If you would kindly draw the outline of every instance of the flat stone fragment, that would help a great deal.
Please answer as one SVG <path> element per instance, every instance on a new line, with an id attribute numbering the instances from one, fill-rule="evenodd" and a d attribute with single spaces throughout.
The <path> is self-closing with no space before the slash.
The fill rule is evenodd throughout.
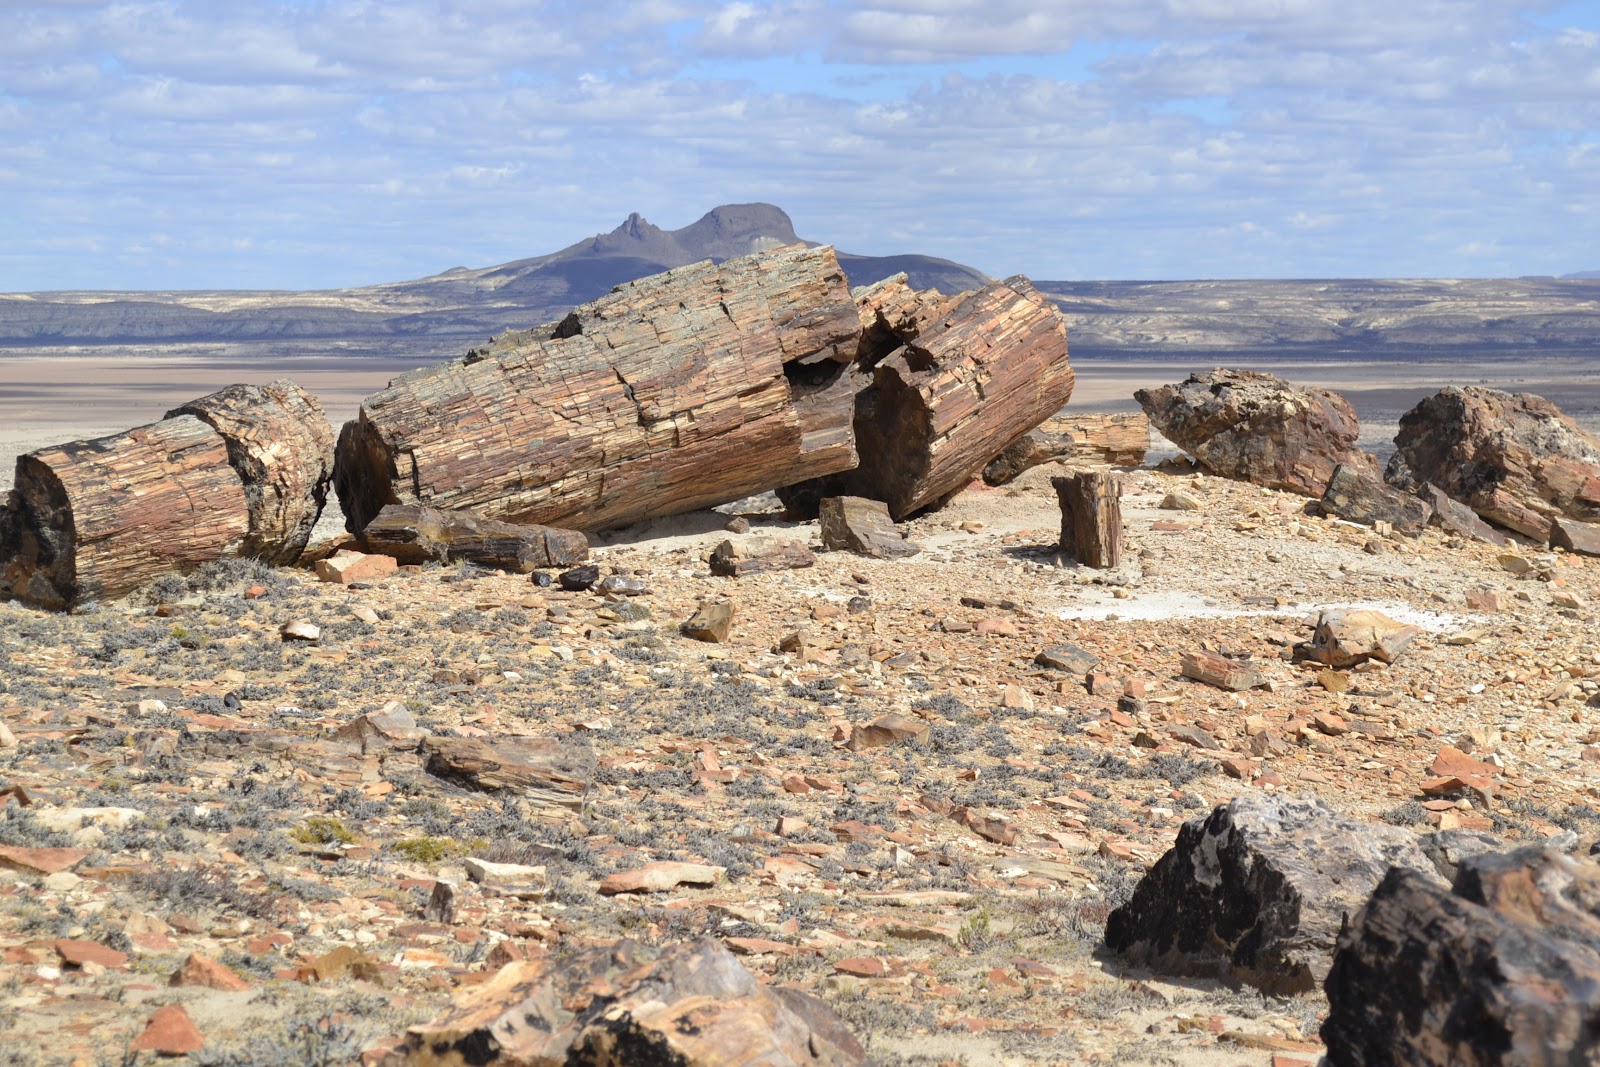
<path id="1" fill-rule="evenodd" d="M 200 1051 L 205 1047 L 205 1039 L 182 1005 L 170 1004 L 157 1009 L 148 1019 L 144 1029 L 129 1045 L 130 1053 L 149 1051 L 164 1056 L 181 1056 Z"/>
<path id="2" fill-rule="evenodd" d="M 463 865 L 471 881 L 489 886 L 521 899 L 541 899 L 549 894 L 550 884 L 546 867 L 494 862 L 473 857 L 465 860 Z"/>
<path id="3" fill-rule="evenodd" d="M 1077 675 L 1085 675 L 1099 663 L 1098 657 L 1073 644 L 1061 644 L 1046 649 L 1035 655 L 1035 662 L 1040 666 Z"/>
<path id="4" fill-rule="evenodd" d="M 15 846 L 0 846 L 0 867 L 35 875 L 48 875 L 67 870 L 80 863 L 90 855 L 90 850 L 75 848 L 30 848 Z"/>
<path id="5" fill-rule="evenodd" d="M 1111 913 L 1106 926 L 1105 945 L 1134 964 L 1148 966 L 1160 974 L 1219 977 L 1248 983 L 1277 996 L 1311 991 L 1328 973 L 1338 932 L 1392 865 L 1439 877 L 1411 831 L 1385 824 L 1365 824 L 1340 816 L 1315 798 L 1245 794 L 1182 827 L 1176 843 L 1140 881 L 1131 900 Z"/>
<path id="6" fill-rule="evenodd" d="M 222 991 L 245 991 L 251 988 L 250 983 L 222 963 L 196 953 L 191 953 L 169 980 L 169 985 L 176 987 L 186 986 L 207 988 Z"/>
<path id="7" fill-rule="evenodd" d="M 1326 513 L 1363 525 L 1374 526 L 1380 522 L 1387 522 L 1396 531 L 1413 535 L 1422 533 L 1433 511 L 1428 504 L 1414 496 L 1397 491 L 1386 484 L 1375 463 L 1363 456 L 1361 459 L 1340 463 L 1334 470 L 1321 498 L 1321 506 Z"/>
<path id="8" fill-rule="evenodd" d="M 885 502 L 854 496 L 824 497 L 819 504 L 819 523 L 822 542 L 827 549 L 836 551 L 843 550 L 872 558 L 887 559 L 905 558 L 920 553 L 919 547 L 907 541 L 895 525 Z"/>
<path id="9" fill-rule="evenodd" d="M 1552 520 L 1550 543 L 1571 552 L 1592 556 L 1600 556 L 1600 523 L 1584 522 L 1566 518 L 1556 518 Z"/>
<path id="10" fill-rule="evenodd" d="M 902 743 L 924 744 L 928 736 L 930 727 L 924 722 L 892 713 L 882 716 L 870 724 L 853 726 L 847 747 L 852 751 L 860 751 Z"/>
<path id="11" fill-rule="evenodd" d="M 734 613 L 733 605 L 725 602 L 700 604 L 692 616 L 681 625 L 680 629 L 684 635 L 696 640 L 715 643 L 721 643 L 727 640 L 731 632 Z"/>
<path id="12" fill-rule="evenodd" d="M 598 891 L 603 895 L 640 892 L 664 892 L 685 884 L 703 887 L 716 885 L 725 878 L 726 868 L 711 865 L 672 861 L 654 861 L 638 869 L 611 874 L 602 880 Z"/>
<path id="13" fill-rule="evenodd" d="M 398 563 L 392 556 L 380 554 L 367 554 L 341 548 L 333 556 L 316 561 L 315 567 L 319 580 L 345 585 L 361 582 L 375 581 L 395 573 Z"/>
<path id="14" fill-rule="evenodd" d="M 1498 546 L 1505 546 L 1506 540 L 1505 535 L 1482 519 L 1468 506 L 1452 498 L 1436 486 L 1427 482 L 1422 488 L 1423 499 L 1431 504 L 1430 522 L 1448 532 L 1464 537 L 1468 537 Z"/>
<path id="15" fill-rule="evenodd" d="M 467 509 L 450 510 L 419 505 L 392 504 L 384 506 L 361 532 L 362 541 L 371 552 L 387 554 L 403 564 L 463 560 L 486 567 L 522 574 L 540 568 L 568 567 L 582 562 L 589 554 L 588 538 L 582 532 L 535 524 L 516 524 L 485 517 Z"/>
<path id="16" fill-rule="evenodd" d="M 82 966 L 86 964 L 94 964 L 108 968 L 117 968 L 125 966 L 129 959 L 128 955 L 91 940 L 62 938 L 53 942 L 53 947 L 64 963 L 73 966 Z"/>
<path id="17" fill-rule="evenodd" d="M 1311 641 L 1304 647 L 1311 658 L 1330 667 L 1340 668 L 1352 666 L 1372 658 L 1391 665 L 1422 632 L 1418 626 L 1400 623 L 1375 610 L 1341 610 L 1324 613 L 1320 616 Z"/>

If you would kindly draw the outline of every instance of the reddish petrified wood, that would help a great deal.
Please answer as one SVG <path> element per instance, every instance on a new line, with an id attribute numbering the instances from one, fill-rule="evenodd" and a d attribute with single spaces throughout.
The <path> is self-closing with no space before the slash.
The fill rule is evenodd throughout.
<path id="1" fill-rule="evenodd" d="M 620 286 L 611 295 L 576 309 L 559 324 L 507 335 L 462 359 L 405 374 L 364 402 L 357 420 L 344 425 L 334 479 L 350 530 L 357 533 L 388 503 L 472 509 L 492 519 L 594 530 L 725 502 L 817 473 L 847 469 L 857 462 L 850 424 L 854 388 L 847 365 L 856 355 L 859 319 L 832 248 L 793 247 L 723 262 L 695 264 Z"/>
<path id="2" fill-rule="evenodd" d="M 791 510 L 814 514 L 822 496 L 860 496 L 885 501 L 896 521 L 942 503 L 980 473 L 986 464 L 1064 405 L 1070 397 L 1074 379 L 1068 358 L 1065 324 L 1059 311 L 1020 276 L 957 297 L 911 291 L 900 275 L 857 293 L 862 322 L 861 363 L 872 368 L 872 384 L 857 397 L 854 427 L 861 463 L 853 470 L 780 489 L 780 497 Z"/>
<path id="3" fill-rule="evenodd" d="M 225 438 L 199 419 L 185 415 L 96 440 L 69 443 L 19 457 L 10 504 L 12 513 L 0 552 L 0 592 L 47 608 L 63 608 L 84 600 L 121 595 L 162 574 L 240 553 L 250 526 L 244 487 L 229 462 Z"/>
<path id="4" fill-rule="evenodd" d="M 249 530 L 240 554 L 280 565 L 298 560 L 322 511 L 332 473 L 335 437 L 321 404 L 294 382 L 282 378 L 265 386 L 233 385 L 168 412 L 167 418 L 192 414 L 216 430 L 226 442 L 228 458 L 243 485 L 248 508 Z"/>

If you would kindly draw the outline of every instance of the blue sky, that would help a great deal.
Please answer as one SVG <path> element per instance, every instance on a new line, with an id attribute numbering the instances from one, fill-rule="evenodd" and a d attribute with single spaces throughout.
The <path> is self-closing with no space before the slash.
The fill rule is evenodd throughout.
<path id="1" fill-rule="evenodd" d="M 1600 269 L 1600 1 L 1437 0 L 359 0 L 0 1 L 0 289 L 316 288 L 367 284 L 538 255 L 615 226 L 632 210 L 669 229 L 685 225 L 718 203 L 766 200 L 786 208 L 801 235 L 869 255 L 917 251 L 963 261 L 991 273 L 1073 278 L 1508 276 Z"/>

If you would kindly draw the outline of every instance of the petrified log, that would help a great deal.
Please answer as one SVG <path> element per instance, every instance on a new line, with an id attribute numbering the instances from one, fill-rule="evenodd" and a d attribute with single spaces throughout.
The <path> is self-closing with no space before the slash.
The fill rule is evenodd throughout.
<path id="1" fill-rule="evenodd" d="M 0 568 L 0 593 L 56 610 L 87 599 L 113 597 L 129 591 L 164 573 L 191 569 L 208 561 L 238 554 L 250 530 L 245 490 L 229 462 L 226 441 L 217 431 L 193 416 L 182 416 L 95 440 L 70 443 L 19 456 L 11 499 L 11 546 Z"/>
<path id="2" fill-rule="evenodd" d="M 1060 547 L 1086 566 L 1098 568 L 1114 568 L 1120 564 L 1122 522 L 1120 509 L 1121 479 L 1113 474 L 1101 471 L 1079 471 L 1066 476 L 1052 478 L 1051 482 L 1057 493 L 1061 512 Z"/>
<path id="3" fill-rule="evenodd" d="M 816 557 L 806 545 L 793 539 L 773 538 L 751 538 L 737 542 L 725 540 L 716 547 L 708 558 L 708 564 L 712 574 L 723 577 L 739 577 L 776 571 L 807 568 L 815 565 Z"/>
<path id="4" fill-rule="evenodd" d="M 1265 683 L 1266 679 L 1247 664 L 1236 661 L 1215 653 L 1203 651 L 1194 651 L 1183 653 L 1180 663 L 1180 672 L 1182 676 L 1231 691 L 1245 691 Z"/>
<path id="5" fill-rule="evenodd" d="M 361 536 L 367 550 L 391 556 L 403 564 L 459 559 L 517 573 L 526 573 L 534 569 L 571 566 L 588 557 L 588 539 L 580 532 L 543 526 L 512 524 L 484 518 L 470 511 L 437 509 L 418 505 L 386 505 L 366 527 Z"/>
<path id="6" fill-rule="evenodd" d="M 546 738 L 504 737 L 491 742 L 475 738 L 428 736 L 421 741 L 427 772 L 488 792 L 510 792 L 543 806 L 582 809 L 592 769 L 593 754 L 573 744 Z"/>
<path id="7" fill-rule="evenodd" d="M 579 307 L 559 324 L 505 335 L 466 358 L 404 374 L 364 401 L 358 417 L 341 432 L 334 478 L 349 530 L 359 534 L 387 503 L 474 509 L 489 518 L 593 530 L 722 503 L 811 475 L 854 467 L 850 370 L 860 334 L 859 316 L 832 248 L 790 248 L 725 261 L 695 264 L 623 285 L 604 298 Z"/>
<path id="8" fill-rule="evenodd" d="M 1193 374 L 1182 383 L 1136 392 L 1135 396 L 1157 430 L 1216 474 L 1309 496 L 1321 496 L 1336 466 L 1352 457 L 1360 423 L 1346 398 L 1325 389 L 1301 388 L 1267 373 L 1218 369 L 1204 374 Z"/>
<path id="9" fill-rule="evenodd" d="M 729 1064 L 853 1067 L 866 1061 L 863 1047 L 827 1004 L 798 990 L 762 984 L 719 942 L 708 939 L 667 948 L 655 960 L 631 940 L 553 958 L 509 963 L 486 981 L 463 992 L 452 1009 L 436 1020 L 408 1028 L 403 1046 L 382 1060 L 384 1067 L 457 1067 L 462 1063 L 519 1065 L 560 1064 L 577 1067 L 629 1064 L 670 1064 L 676 1067 L 722 1067 Z"/>
<path id="10" fill-rule="evenodd" d="M 1030 468 L 1051 462 L 1103 462 L 1115 465 L 1137 465 L 1142 463 L 1150 445 L 1149 419 L 1141 413 L 1129 414 L 1059 415 L 1015 441 L 985 466 L 982 476 L 985 483 L 992 486 L 1008 484 Z"/>
<path id="11" fill-rule="evenodd" d="M 1335 467 L 1321 498 L 1322 509 L 1327 513 L 1352 522 L 1370 526 L 1385 521 L 1395 530 L 1408 534 L 1420 534 L 1427 525 L 1433 509 L 1421 499 L 1396 490 L 1387 485 L 1370 457 L 1362 456 L 1342 463 Z"/>
<path id="12" fill-rule="evenodd" d="M 1600 440 L 1580 428 L 1551 401 L 1529 393 L 1510 394 L 1482 387 L 1449 387 L 1424 400 L 1401 418 L 1390 473 L 1391 481 L 1431 482 L 1453 498 L 1468 505 L 1483 518 L 1544 543 L 1550 539 L 1552 519 L 1561 515 L 1585 521 L 1600 521 Z"/>
<path id="13" fill-rule="evenodd" d="M 1331 1067 L 1364 1067 L 1400 1063 L 1429 1067 L 1486 1067 L 1596 1063 L 1600 1032 L 1600 867 L 1535 845 L 1504 854 L 1488 853 L 1463 860 L 1452 891 L 1408 869 L 1390 871 L 1342 937 L 1326 985 L 1330 1012 L 1320 1031 Z"/>
<path id="14" fill-rule="evenodd" d="M 942 503 L 979 474 L 987 463 L 1069 401 L 1074 380 L 1068 357 L 1064 320 L 1059 311 L 1020 275 L 956 297 L 910 290 L 902 274 L 856 293 L 863 323 L 859 361 L 872 368 L 872 383 L 856 398 L 854 428 L 861 464 L 850 471 L 779 488 L 779 496 L 792 511 L 813 515 L 824 496 L 861 496 L 884 501 L 897 521 Z"/>
<path id="15" fill-rule="evenodd" d="M 279 379 L 265 386 L 234 385 L 169 411 L 166 418 L 188 415 L 198 418 L 222 435 L 227 447 L 228 459 L 243 485 L 248 509 L 249 529 L 239 554 L 282 566 L 296 562 L 305 548 L 325 502 L 334 462 L 334 433 L 319 402 L 291 380 Z"/>
<path id="16" fill-rule="evenodd" d="M 1246 794 L 1183 826 L 1174 845 L 1138 884 L 1130 901 L 1109 915 L 1105 937 L 1108 948 L 1161 974 L 1220 977 L 1248 983 L 1278 996 L 1309 992 L 1327 975 L 1339 931 L 1391 867 L 1405 868 L 1437 881 L 1439 877 L 1411 831 L 1384 824 L 1363 824 L 1338 815 L 1316 799 Z"/>

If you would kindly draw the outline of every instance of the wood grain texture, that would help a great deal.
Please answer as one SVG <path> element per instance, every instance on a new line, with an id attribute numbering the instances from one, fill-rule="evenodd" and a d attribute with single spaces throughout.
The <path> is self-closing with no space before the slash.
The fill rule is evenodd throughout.
<path id="1" fill-rule="evenodd" d="M 244 486 L 229 463 L 225 439 L 201 420 L 186 415 L 95 440 L 74 442 L 30 453 L 17 459 L 11 539 L 0 576 L 0 592 L 47 608 L 63 608 L 85 600 L 119 596 L 166 572 L 190 570 L 204 562 L 238 554 L 250 529 Z"/>
<path id="2" fill-rule="evenodd" d="M 470 509 L 506 521 L 594 530 L 722 503 L 811 475 L 853 466 L 857 458 L 850 428 L 852 387 L 836 388 L 855 355 L 860 321 L 831 247 L 784 249 L 723 262 L 691 265 L 624 285 L 552 326 L 505 335 L 468 357 L 403 375 L 364 403 L 357 419 L 343 427 L 334 478 L 350 531 L 357 532 L 387 503 Z"/>
<path id="3" fill-rule="evenodd" d="M 216 430 L 225 441 L 230 462 L 243 483 L 248 509 L 249 531 L 240 552 L 280 566 L 298 561 L 325 504 L 332 472 L 335 437 L 321 404 L 294 382 L 282 378 L 265 386 L 236 384 L 168 411 L 167 418 L 192 414 Z"/>
<path id="4" fill-rule="evenodd" d="M 1068 402 L 1073 383 L 1063 317 L 1025 278 L 1015 277 L 957 297 L 910 290 L 901 276 L 856 293 L 863 326 L 860 361 L 872 368 L 872 384 L 856 398 L 855 437 L 861 461 L 855 469 L 779 490 L 787 507 L 812 515 L 824 496 L 853 495 L 885 501 L 896 521 L 942 503 L 980 473 L 990 460 Z"/>
<path id="5" fill-rule="evenodd" d="M 1079 471 L 1051 479 L 1061 507 L 1061 548 L 1087 567 L 1116 568 L 1121 562 L 1122 521 L 1120 509 L 1121 480 L 1117 475 L 1103 471 Z"/>
<path id="6" fill-rule="evenodd" d="M 992 487 L 1007 484 L 1034 467 L 1052 462 L 1102 462 L 1118 465 L 1137 465 L 1142 463 L 1150 442 L 1148 418 L 1141 414 L 1090 414 L 1052 418 L 1014 442 L 986 465 L 983 471 L 983 481 Z"/>

